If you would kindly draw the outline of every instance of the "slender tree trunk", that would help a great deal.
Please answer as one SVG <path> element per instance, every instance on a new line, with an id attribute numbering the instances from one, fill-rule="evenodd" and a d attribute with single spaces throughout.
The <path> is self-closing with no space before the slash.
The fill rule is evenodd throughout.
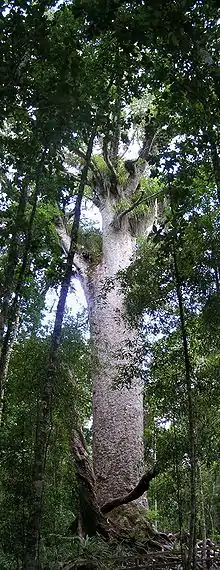
<path id="1" fill-rule="evenodd" d="M 10 302 L 11 294 L 14 288 L 14 278 L 15 270 L 17 265 L 19 254 L 19 247 L 20 233 L 22 229 L 24 222 L 24 217 L 26 205 L 27 197 L 27 188 L 25 183 L 23 183 L 20 194 L 16 217 L 9 246 L 8 256 L 4 279 L 1 285 L 1 315 L 0 319 L 1 323 L 0 330 L 0 342 L 2 343 L 3 338 L 8 315 L 8 310 Z"/>
<path id="2" fill-rule="evenodd" d="M 220 201 L 220 160 L 216 143 L 215 142 L 211 133 L 209 136 L 209 137 L 211 148 L 211 156 L 212 160 L 213 168 L 216 184 L 217 189 L 217 193 L 218 201 Z"/>
<path id="3" fill-rule="evenodd" d="M 61 288 L 56 314 L 48 362 L 43 373 L 42 382 L 42 392 L 39 403 L 34 456 L 32 476 L 32 502 L 30 510 L 29 523 L 27 537 L 27 544 L 24 568 L 27 570 L 40 570 L 40 557 L 39 553 L 41 528 L 42 502 L 44 477 L 48 446 L 52 425 L 53 399 L 56 375 L 57 350 L 59 346 L 67 296 L 72 276 L 72 269 L 74 257 L 76 250 L 82 200 L 95 136 L 95 129 L 89 140 L 86 156 L 86 161 L 82 171 L 75 207 L 74 221 L 72 226 L 69 252 L 67 257 L 66 268 Z"/>
<path id="4" fill-rule="evenodd" d="M 0 425 L 2 418 L 2 411 L 4 406 L 5 392 L 7 381 L 7 375 L 12 351 L 19 325 L 19 304 L 22 291 L 22 287 L 24 282 L 25 276 L 30 264 L 30 255 L 32 236 L 33 226 L 37 207 L 42 169 L 44 161 L 44 153 L 37 169 L 35 189 L 33 197 L 33 205 L 30 217 L 26 236 L 24 249 L 21 266 L 19 272 L 14 293 L 14 297 L 10 308 L 7 307 L 8 318 L 7 329 L 3 339 L 0 360 Z M 14 263 L 11 258 L 9 270 L 11 277 L 14 276 Z M 22 203 L 21 212 L 24 207 L 22 199 Z"/>
<path id="5" fill-rule="evenodd" d="M 173 241 L 173 255 L 176 286 L 176 292 L 178 301 L 180 318 L 183 349 L 185 368 L 185 375 L 188 406 L 188 426 L 189 448 L 190 470 L 190 495 L 191 499 L 190 520 L 189 531 L 190 535 L 189 539 L 188 568 L 192 568 L 194 570 L 196 565 L 196 554 L 195 550 L 196 540 L 196 460 L 195 437 L 195 430 L 193 408 L 192 388 L 191 377 L 191 370 L 188 346 L 187 334 L 184 310 L 184 305 L 179 270 L 176 243 L 176 227 L 175 214 L 172 201 L 171 188 L 170 189 L 170 199 L 175 233 Z"/>
<path id="6" fill-rule="evenodd" d="M 175 443 L 174 448 L 174 463 L 175 475 L 177 487 L 178 514 L 179 527 L 180 539 L 180 545 L 181 555 L 183 567 L 184 569 L 186 566 L 186 554 L 183 547 L 183 503 L 181 493 L 181 487 L 182 489 L 181 480 L 181 476 L 179 462 L 177 442 L 177 436 L 176 421 L 175 417 L 173 417 L 174 439 Z"/>
<path id="7" fill-rule="evenodd" d="M 202 541 L 203 545 L 202 546 L 202 562 L 204 569 L 206 566 L 207 544 L 206 542 L 207 540 L 206 525 L 205 506 L 204 493 L 203 486 L 202 471 L 200 462 L 198 461 L 197 465 L 198 471 L 199 486 L 200 492 L 200 505 L 201 521 Z"/>
<path id="8" fill-rule="evenodd" d="M 188 424 L 189 428 L 188 432 L 189 438 L 190 476 L 190 493 L 191 499 L 190 503 L 191 507 L 190 514 L 190 526 L 189 530 L 190 534 L 189 541 L 188 567 L 194 570 L 196 561 L 195 556 L 196 530 L 196 462 L 195 439 L 195 431 L 193 409 L 192 390 L 190 370 L 190 365 L 188 349 L 187 335 L 186 330 L 182 294 L 179 277 L 176 253 L 174 248 L 174 261 L 176 278 L 177 294 L 179 306 L 181 325 L 183 348 L 184 352 L 186 384 L 188 403 Z"/>
<path id="9" fill-rule="evenodd" d="M 5 403 L 6 405 L 5 398 L 5 391 L 7 383 L 8 372 L 11 356 L 18 332 L 20 320 L 20 314 L 18 306 L 17 310 L 14 315 L 14 321 L 9 324 L 11 324 L 10 329 L 10 337 L 6 345 L 6 349 L 1 355 L 1 366 L 0 370 L 1 378 L 1 389 L 0 410 L 0 427 L 5 421 L 5 414 L 6 410 Z M 9 328 L 7 332 L 9 332 Z M 3 348 L 4 350 L 4 345 Z"/>

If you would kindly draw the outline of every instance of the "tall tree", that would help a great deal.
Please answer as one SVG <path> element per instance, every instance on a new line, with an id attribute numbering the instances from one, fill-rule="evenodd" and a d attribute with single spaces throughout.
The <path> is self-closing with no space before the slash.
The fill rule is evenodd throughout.
<path id="1" fill-rule="evenodd" d="M 150 200 L 153 212 L 145 205 L 148 195 L 153 190 L 141 190 L 142 179 L 147 165 L 155 151 L 157 128 L 156 121 L 149 122 L 145 127 L 144 139 L 137 159 L 123 162 L 119 155 L 119 147 L 121 139 L 120 113 L 114 119 L 111 131 L 103 138 L 102 144 L 103 156 L 93 156 L 90 167 L 91 173 L 88 183 L 91 187 L 93 198 L 100 211 L 102 222 L 102 233 L 98 263 L 94 263 L 88 252 L 83 255 L 77 255 L 75 266 L 80 278 L 88 304 L 91 338 L 94 356 L 93 381 L 93 461 L 97 484 L 98 497 L 100 505 L 122 494 L 128 493 L 137 483 L 144 470 L 143 445 L 143 389 L 142 382 L 135 373 L 135 364 L 138 357 L 138 330 L 127 322 L 124 300 L 117 278 L 119 270 L 126 269 L 135 253 L 137 235 L 144 231 L 154 219 L 154 199 Z M 68 237 L 61 222 L 58 231 L 64 245 L 68 251 Z"/>

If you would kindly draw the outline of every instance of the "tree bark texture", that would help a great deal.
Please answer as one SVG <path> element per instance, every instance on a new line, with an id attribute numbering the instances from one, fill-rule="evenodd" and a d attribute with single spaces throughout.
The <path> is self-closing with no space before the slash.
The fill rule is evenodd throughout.
<path id="1" fill-rule="evenodd" d="M 102 251 L 101 260 L 97 266 L 93 264 L 80 254 L 74 260 L 88 304 L 92 348 L 93 354 L 92 370 L 93 392 L 93 462 L 99 508 L 120 496 L 127 496 L 137 485 L 144 472 L 143 433 L 143 388 L 141 379 L 135 374 L 135 366 L 138 350 L 138 330 L 128 324 L 124 299 L 118 279 L 118 272 L 128 267 L 135 254 L 136 244 L 136 235 L 146 230 L 154 222 L 155 214 L 153 207 L 150 214 L 138 221 L 134 216 L 134 209 L 142 200 L 142 195 L 135 201 L 134 196 L 144 172 L 155 142 L 155 129 L 146 134 L 138 159 L 132 162 L 125 184 L 121 185 L 117 175 L 117 158 L 106 143 L 103 148 L 103 154 L 108 173 L 99 170 L 91 159 L 90 167 L 93 177 L 92 187 L 95 205 L 99 207 L 102 219 Z M 69 240 L 61 221 L 61 225 L 57 230 L 64 249 L 68 252 Z M 130 202 L 123 212 L 117 213 L 117 209 L 123 199 Z M 136 499 L 141 505 L 146 504 L 145 499 Z M 84 154 L 79 151 L 79 155 L 84 158 Z"/>
<path id="2" fill-rule="evenodd" d="M 88 264 L 82 256 L 76 254 L 74 261 L 87 300 L 89 316 L 93 358 L 92 367 L 93 393 L 93 462 L 98 503 L 100 507 L 121 496 L 127 496 L 137 485 L 144 472 L 143 441 L 143 390 L 142 381 L 135 375 L 138 344 L 138 330 L 128 324 L 124 299 L 117 277 L 118 271 L 128 267 L 135 253 L 136 239 L 131 229 L 128 216 L 122 216 L 120 226 L 114 225 L 115 213 L 114 207 L 116 200 L 112 195 L 104 198 L 100 209 L 102 217 L 102 258 L 99 264 L 95 266 Z M 57 231 L 64 250 L 68 253 L 70 241 L 61 218 Z M 137 497 L 137 502 L 142 505 L 146 505 L 146 499 Z M 150 219 L 146 220 L 146 225 L 151 224 L 154 213 L 151 212 Z"/>
<path id="3" fill-rule="evenodd" d="M 134 488 L 143 473 L 143 393 L 141 381 L 137 378 L 132 378 L 130 386 L 126 385 L 125 370 L 135 357 L 135 346 L 137 339 L 137 330 L 131 328 L 126 321 L 126 313 L 123 296 L 116 278 L 118 270 L 128 267 L 135 250 L 135 238 L 132 236 L 127 218 L 122 220 L 121 228 L 116 230 L 113 225 L 114 210 L 112 201 L 107 199 L 101 211 L 103 228 L 103 252 L 102 261 L 90 277 L 91 298 L 89 304 L 89 310 L 92 346 L 94 358 L 93 365 L 93 458 L 99 504 L 102 505 L 120 494 L 126 494 Z"/>

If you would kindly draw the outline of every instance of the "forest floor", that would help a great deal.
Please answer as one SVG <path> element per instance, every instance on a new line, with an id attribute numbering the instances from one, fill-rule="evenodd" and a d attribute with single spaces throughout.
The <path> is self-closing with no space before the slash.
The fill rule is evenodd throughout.
<path id="1" fill-rule="evenodd" d="M 193 565 L 188 563 L 188 550 L 186 542 L 180 548 L 180 543 L 175 540 L 170 539 L 170 548 L 167 547 L 167 540 L 164 544 L 160 543 L 160 549 L 158 550 L 155 542 L 150 549 L 148 544 L 142 540 L 138 543 L 137 538 L 134 542 L 134 546 L 127 547 L 125 543 L 111 542 L 107 542 L 101 537 L 94 538 L 83 547 L 77 559 L 67 562 L 62 566 L 62 570 L 126 570 L 133 570 L 137 569 L 148 570 L 186 570 Z M 200 570 L 204 569 L 213 570 L 220 567 L 220 544 L 214 543 L 208 539 L 206 546 L 202 541 L 197 541 L 196 548 L 195 569 Z"/>

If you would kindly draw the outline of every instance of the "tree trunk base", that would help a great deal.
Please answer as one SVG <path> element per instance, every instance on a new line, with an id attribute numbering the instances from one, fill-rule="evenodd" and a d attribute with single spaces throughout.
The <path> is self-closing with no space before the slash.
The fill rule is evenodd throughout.
<path id="1" fill-rule="evenodd" d="M 165 550 L 170 548 L 171 544 L 169 538 L 164 533 L 160 533 L 155 530 L 152 525 L 147 519 L 147 512 L 145 508 L 140 506 L 134 501 L 142 495 L 148 488 L 151 480 L 157 473 L 156 469 L 149 473 L 144 475 L 134 490 L 125 497 L 119 497 L 100 508 L 97 500 L 95 479 L 91 460 L 87 451 L 84 439 L 81 431 L 75 431 L 71 440 L 71 450 L 74 456 L 77 478 L 79 487 L 80 521 L 81 521 L 80 530 L 81 537 L 86 535 L 91 536 L 99 535 L 109 541 L 121 542 L 136 549 L 141 548 L 141 551 L 156 550 Z"/>
<path id="2" fill-rule="evenodd" d="M 171 542 L 165 534 L 157 532 L 147 518 L 147 514 L 146 509 L 138 506 L 134 503 L 129 504 L 120 506 L 113 511 L 107 520 L 115 536 L 118 540 L 122 540 L 129 544 L 137 545 L 141 543 L 150 546 L 154 549 L 159 550 L 166 549 L 166 543 L 168 548 Z"/>

